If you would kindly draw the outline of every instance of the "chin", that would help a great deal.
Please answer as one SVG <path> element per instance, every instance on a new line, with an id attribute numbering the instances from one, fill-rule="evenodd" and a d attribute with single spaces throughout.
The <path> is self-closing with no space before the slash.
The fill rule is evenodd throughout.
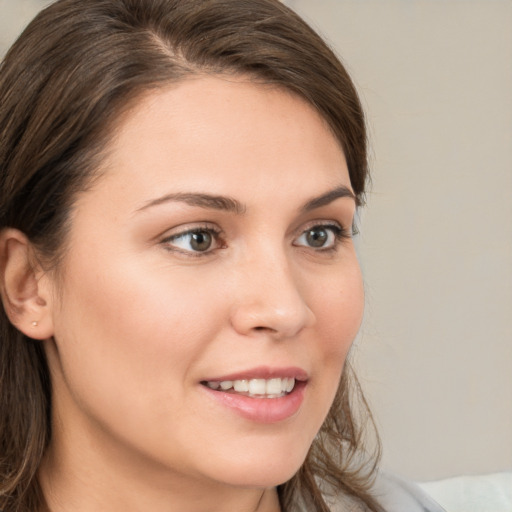
<path id="1" fill-rule="evenodd" d="M 252 469 L 240 474 L 235 475 L 230 479 L 224 483 L 226 483 L 232 486 L 246 488 L 254 488 L 263 489 L 276 487 L 285 483 L 295 475 L 301 466 L 300 463 L 298 466 L 290 467 L 267 468 L 260 471 Z"/>
<path id="2" fill-rule="evenodd" d="M 264 457 L 260 455 L 256 456 L 246 455 L 241 461 L 237 461 L 228 468 L 228 462 L 227 462 L 221 477 L 224 482 L 238 487 L 261 488 L 266 488 L 275 487 L 288 481 L 295 475 L 302 465 L 308 452 L 299 450 L 294 453 L 279 451 L 271 453 Z M 221 476 L 217 472 L 217 477 Z"/>

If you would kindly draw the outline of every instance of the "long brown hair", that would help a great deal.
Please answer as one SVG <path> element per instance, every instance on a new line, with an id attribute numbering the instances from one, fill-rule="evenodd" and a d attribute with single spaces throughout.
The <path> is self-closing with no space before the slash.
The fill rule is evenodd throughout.
<path id="1" fill-rule="evenodd" d="M 65 249 L 70 209 L 76 195 L 91 183 L 114 124 L 123 111 L 145 91 L 205 73 L 239 74 L 286 89 L 308 101 L 324 118 L 343 149 L 347 161 L 351 183 L 361 205 L 367 179 L 367 145 L 364 116 L 355 88 L 341 63 L 323 41 L 304 21 L 277 0 L 59 0 L 40 13 L 10 49 L 0 67 L 0 229 L 11 227 L 24 232 L 49 267 L 56 268 Z M 51 438 L 51 385 L 45 355 L 39 343 L 24 336 L 11 325 L 3 309 L 0 313 L 0 506 L 5 512 L 40 511 L 45 503 L 37 482 L 38 466 Z M 288 512 L 298 503 L 304 503 L 311 511 L 328 512 L 327 492 L 350 497 L 371 511 L 381 510 L 368 492 L 375 463 L 361 458 L 362 434 L 352 412 L 353 396 L 361 393 L 347 362 L 333 406 L 306 459 L 296 476 L 278 488 L 282 509 Z"/>

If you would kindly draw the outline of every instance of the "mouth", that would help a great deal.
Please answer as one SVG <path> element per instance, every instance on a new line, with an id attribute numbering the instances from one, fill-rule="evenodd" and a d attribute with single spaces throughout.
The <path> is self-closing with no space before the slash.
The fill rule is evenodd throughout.
<path id="1" fill-rule="evenodd" d="M 242 417 L 253 422 L 264 424 L 275 424 L 295 416 L 301 408 L 309 381 L 309 376 L 306 371 L 298 367 L 289 367 L 273 368 L 265 366 L 253 368 L 253 369 L 221 376 L 212 376 L 201 381 L 201 388 L 205 391 L 207 396 L 222 407 L 230 410 Z"/>
<path id="2" fill-rule="evenodd" d="M 296 383 L 296 379 L 292 377 L 276 377 L 268 379 L 257 378 L 249 379 L 223 380 L 203 381 L 201 384 L 213 390 L 233 394 L 254 398 L 261 398 L 272 399 L 281 398 L 291 393 L 295 387 Z"/>

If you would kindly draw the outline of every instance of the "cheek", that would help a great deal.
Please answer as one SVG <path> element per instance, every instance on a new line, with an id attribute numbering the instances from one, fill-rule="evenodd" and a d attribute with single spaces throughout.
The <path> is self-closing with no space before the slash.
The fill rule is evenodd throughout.
<path id="1" fill-rule="evenodd" d="M 139 363 L 130 370 L 137 371 L 149 363 L 158 365 L 162 362 L 158 355 L 162 353 L 181 355 L 172 359 L 175 364 L 177 359 L 183 362 L 174 369 L 186 371 L 186 362 L 201 350 L 203 341 L 209 331 L 216 328 L 215 301 L 209 299 L 203 288 L 200 294 L 192 282 L 181 283 L 179 279 L 166 279 L 164 273 L 142 271 L 120 265 L 105 272 L 103 276 L 92 276 L 77 280 L 70 280 L 64 312 L 56 321 L 63 321 L 67 332 L 62 333 L 63 338 L 73 337 L 77 342 L 72 349 L 81 349 L 88 354 L 100 356 L 98 363 L 113 364 L 120 360 L 133 359 Z"/>
<path id="2" fill-rule="evenodd" d="M 187 440 L 191 426 L 203 421 L 189 404 L 194 404 L 194 369 L 208 351 L 211 341 L 216 339 L 224 318 L 220 310 L 223 306 L 204 290 L 208 283 L 199 278 L 166 277 L 170 272 L 151 265 L 137 266 L 120 261 L 111 268 L 104 267 L 101 276 L 83 264 L 80 272 L 70 272 L 69 276 L 82 276 L 68 279 L 60 310 L 56 318 L 55 338 L 58 350 L 57 360 L 53 358 L 54 387 L 56 395 L 55 404 L 70 430 L 80 425 L 83 418 L 110 436 L 154 458 L 184 457 L 178 450 L 182 443 L 171 443 L 173 438 Z"/>
<path id="3" fill-rule="evenodd" d="M 101 275 L 83 265 L 80 272 L 70 272 L 60 311 L 55 319 L 56 327 L 55 332 L 60 358 L 59 364 L 64 374 L 67 387 L 77 401 L 91 413 L 110 416 L 114 424 L 121 417 L 128 419 L 130 410 L 145 412 L 149 416 L 162 410 L 162 404 L 168 402 L 171 392 L 188 380 L 189 372 L 219 328 L 221 317 L 215 309 L 216 302 L 211 300 L 208 293 L 198 293 L 194 282 L 183 282 L 175 275 L 173 279 L 166 278 L 166 272 L 157 272 L 153 265 L 135 266 L 121 260 L 111 268 L 103 267 Z M 177 400 L 174 407 L 179 408 L 184 405 Z M 186 398 L 176 394 L 184 403 Z"/>
<path id="4" fill-rule="evenodd" d="M 331 355 L 337 354 L 344 359 L 359 330 L 362 321 L 364 309 L 364 291 L 361 273 L 355 257 L 353 263 L 341 272 L 337 274 L 333 272 L 330 279 L 321 287 L 316 286 L 315 291 L 312 295 L 317 321 L 317 328 L 322 333 L 321 338 L 325 346 L 326 354 Z M 333 362 L 339 362 L 339 358 L 335 358 Z"/>
<path id="5" fill-rule="evenodd" d="M 315 295 L 318 341 L 321 348 L 320 354 L 322 359 L 319 365 L 320 371 L 313 376 L 312 383 L 317 389 L 318 396 L 324 397 L 322 412 L 318 413 L 321 418 L 326 416 L 336 393 L 347 355 L 358 332 L 362 321 L 364 309 L 364 290 L 360 270 L 356 260 L 354 258 L 354 264 L 344 271 L 339 273 L 337 279 L 332 278 L 328 286 L 324 286 L 321 292 Z"/>

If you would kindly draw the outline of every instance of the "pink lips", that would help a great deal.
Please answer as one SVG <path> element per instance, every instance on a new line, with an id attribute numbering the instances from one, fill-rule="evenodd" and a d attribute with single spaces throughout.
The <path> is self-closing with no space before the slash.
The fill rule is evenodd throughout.
<path id="1" fill-rule="evenodd" d="M 293 390 L 288 394 L 280 398 L 251 397 L 235 393 L 229 393 L 211 389 L 206 386 L 201 387 L 211 398 L 244 418 L 255 422 L 268 424 L 283 421 L 293 416 L 299 410 L 304 398 L 304 391 L 307 385 L 307 373 L 300 368 L 294 367 L 281 368 L 259 367 L 250 370 L 212 378 L 205 379 L 205 381 L 215 381 L 220 382 L 247 379 L 267 379 L 283 377 L 294 378 L 296 382 Z"/>

